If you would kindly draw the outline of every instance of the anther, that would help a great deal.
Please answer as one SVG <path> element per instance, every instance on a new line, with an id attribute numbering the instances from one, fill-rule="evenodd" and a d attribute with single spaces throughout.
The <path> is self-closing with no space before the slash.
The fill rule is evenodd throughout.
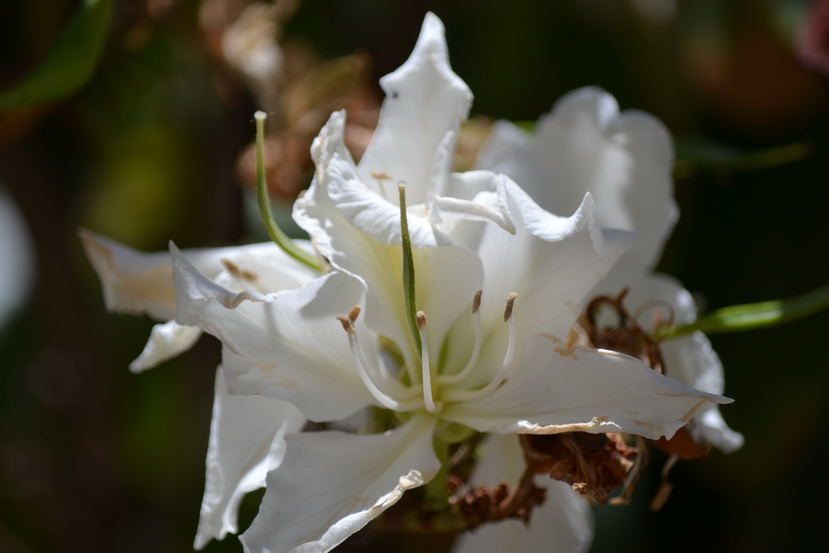
<path id="1" fill-rule="evenodd" d="M 475 314 L 477 313 L 479 309 L 481 304 L 482 290 L 478 290 L 475 295 L 473 301 L 472 309 L 472 313 Z"/>
<path id="2" fill-rule="evenodd" d="M 507 297 L 505 305 L 504 314 L 504 322 L 509 321 L 512 315 L 514 303 L 518 295 L 516 292 L 511 292 Z"/>
<path id="3" fill-rule="evenodd" d="M 361 310 L 360 306 L 356 305 L 354 305 L 351 309 L 348 314 L 348 318 L 352 325 L 355 323 L 361 311 Z"/>
<path id="4" fill-rule="evenodd" d="M 419 310 L 416 314 L 416 319 L 417 325 L 420 330 L 424 330 L 427 325 L 427 318 L 424 312 Z"/>
<path id="5" fill-rule="evenodd" d="M 349 336 L 356 334 L 356 330 L 353 326 L 351 318 L 345 316 L 339 315 L 335 317 L 342 324 L 343 328 Z"/>
<path id="6" fill-rule="evenodd" d="M 375 381 L 372 375 L 377 378 L 375 371 L 369 374 L 370 367 L 361 349 L 359 344 L 356 330 L 353 325 L 350 317 L 340 315 L 336 317 L 342 325 L 348 336 L 349 344 L 353 362 L 358 374 L 366 387 L 379 404 L 394 411 L 402 411 L 406 409 L 406 405 L 400 401 L 403 398 L 397 398 L 393 392 L 389 392 L 380 388 L 381 384 Z M 351 315 L 354 309 L 348 314 Z"/>

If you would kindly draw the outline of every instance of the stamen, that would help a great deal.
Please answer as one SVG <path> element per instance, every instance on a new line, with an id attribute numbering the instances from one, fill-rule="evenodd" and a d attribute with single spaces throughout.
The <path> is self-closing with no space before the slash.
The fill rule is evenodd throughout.
<path id="1" fill-rule="evenodd" d="M 482 398 L 488 396 L 500 387 L 506 380 L 512 366 L 515 351 L 516 341 L 516 329 L 514 319 L 512 316 L 513 307 L 515 300 L 518 296 L 516 292 L 512 292 L 507 297 L 505 306 L 504 319 L 508 326 L 508 340 L 506 353 L 501 368 L 495 378 L 484 387 L 477 390 L 453 390 L 447 391 L 445 399 L 448 401 L 470 401 Z"/>
<path id="2" fill-rule="evenodd" d="M 509 321 L 512 315 L 513 308 L 515 300 L 518 295 L 516 292 L 511 292 L 507 297 L 505 305 L 504 316 L 504 322 Z"/>
<path id="3" fill-rule="evenodd" d="M 384 183 L 384 181 L 388 181 L 392 180 L 392 176 L 384 172 L 379 172 L 371 171 L 370 174 L 377 182 L 378 187 L 378 191 L 380 195 L 385 196 L 386 190 Z"/>
<path id="4" fill-rule="evenodd" d="M 257 276 L 253 273 L 249 271 L 243 271 L 235 264 L 230 260 L 226 258 L 221 258 L 220 261 L 225 268 L 239 285 L 240 287 L 249 292 L 253 292 L 252 284 L 256 281 Z"/>
<path id="5" fill-rule="evenodd" d="M 438 411 L 432 394 L 431 377 L 431 373 L 428 349 L 426 341 L 425 331 L 427 324 L 427 319 L 424 311 L 417 311 L 416 318 L 421 340 L 421 352 L 423 397 L 426 408 L 429 413 L 434 413 Z"/>
<path id="6" fill-rule="evenodd" d="M 475 334 L 475 340 L 472 353 L 465 367 L 458 373 L 439 377 L 440 384 L 454 384 L 462 381 L 468 377 L 476 366 L 480 351 L 482 339 L 482 323 L 480 309 L 482 290 L 478 290 L 474 297 L 472 307 L 472 313 L 474 314 L 476 327 Z"/>
<path id="7" fill-rule="evenodd" d="M 348 314 L 348 318 L 352 325 L 355 323 L 361 311 L 361 309 L 358 305 L 354 305 Z"/>
<path id="8" fill-rule="evenodd" d="M 411 410 L 411 405 L 407 405 L 397 400 L 387 393 L 381 390 L 368 373 L 367 368 L 367 364 L 361 355 L 362 351 L 359 345 L 356 331 L 349 317 L 341 316 L 337 316 L 348 336 L 350 349 L 353 362 L 361 379 L 366 387 L 375 399 L 383 406 L 391 410 L 398 412 Z"/>

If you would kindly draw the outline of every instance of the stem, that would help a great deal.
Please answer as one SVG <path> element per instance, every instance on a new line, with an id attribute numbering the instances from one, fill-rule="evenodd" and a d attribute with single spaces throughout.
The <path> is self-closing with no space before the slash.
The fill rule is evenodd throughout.
<path id="1" fill-rule="evenodd" d="M 702 331 L 708 334 L 744 331 L 783 324 L 812 314 L 829 307 L 829 283 L 808 293 L 793 298 L 733 306 L 722 308 L 704 316 L 689 324 L 673 328 L 667 338 L 676 338 L 698 331 Z"/>
<path id="2" fill-rule="evenodd" d="M 257 111 L 254 115 L 256 122 L 256 143 L 257 147 L 256 166 L 257 195 L 261 218 L 271 239 L 290 257 L 314 270 L 321 272 L 321 266 L 313 255 L 297 246 L 281 229 L 274 220 L 272 216 L 270 202 L 268 195 L 264 163 L 264 123 L 267 116 L 263 111 Z"/>

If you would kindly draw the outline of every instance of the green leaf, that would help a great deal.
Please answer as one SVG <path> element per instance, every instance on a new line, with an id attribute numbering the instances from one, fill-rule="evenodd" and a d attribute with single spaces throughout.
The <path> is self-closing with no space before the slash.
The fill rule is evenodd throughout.
<path id="1" fill-rule="evenodd" d="M 754 171 L 782 165 L 803 159 L 808 156 L 812 149 L 808 143 L 798 142 L 778 147 L 751 151 L 743 150 L 705 139 L 684 138 L 676 140 L 676 153 L 677 159 L 674 170 L 674 178 L 680 178 L 685 177 L 704 169 L 742 171 Z"/>
<path id="2" fill-rule="evenodd" d="M 18 85 L 0 94 L 0 110 L 11 110 L 64 97 L 80 89 L 90 78 L 100 56 L 106 36 L 113 4 L 113 0 L 83 0 L 82 5 L 57 38 L 39 65 Z"/>
<path id="3" fill-rule="evenodd" d="M 702 331 L 708 334 L 744 331 L 783 324 L 812 314 L 829 307 L 829 284 L 805 294 L 792 298 L 726 307 L 715 311 L 702 317 L 690 324 L 673 328 L 667 338 L 674 338 L 692 333 L 696 331 Z"/>

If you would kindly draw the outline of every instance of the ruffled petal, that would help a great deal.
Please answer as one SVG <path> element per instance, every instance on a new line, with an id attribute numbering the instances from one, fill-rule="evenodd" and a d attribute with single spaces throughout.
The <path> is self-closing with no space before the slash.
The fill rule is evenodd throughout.
<path id="1" fill-rule="evenodd" d="M 386 174 L 393 185 L 402 180 L 408 185 L 411 205 L 425 202 L 431 192 L 430 188 L 442 184 L 429 179 L 435 173 L 447 174 L 445 153 L 454 151 L 454 137 L 461 121 L 467 116 L 472 100 L 472 94 L 464 82 L 451 71 L 442 22 L 431 12 L 425 17 L 419 38 L 409 59 L 397 70 L 381 79 L 380 83 L 386 94 L 377 128 L 359 166 L 360 179 L 367 184 L 375 182 L 373 175 Z M 386 199 L 395 203 L 396 189 L 386 193 Z"/>
<path id="2" fill-rule="evenodd" d="M 280 465 L 285 451 L 284 434 L 300 431 L 306 419 L 289 403 L 253 395 L 231 395 L 228 391 L 221 366 L 216 375 L 214 406 L 206 464 L 206 483 L 194 548 L 201 549 L 212 539 L 223 539 L 227 533 L 236 533 L 238 529 L 237 518 L 240 501 L 246 493 L 264 486 L 267 473 Z"/>
<path id="3" fill-rule="evenodd" d="M 637 239 L 623 263 L 641 267 L 654 266 L 678 215 L 673 196 L 672 168 L 674 159 L 671 138 L 663 124 L 651 115 L 633 110 L 620 112 L 615 99 L 601 89 L 589 87 L 574 91 L 559 100 L 550 114 L 540 119 L 533 139 L 522 139 L 519 131 L 504 124 L 495 127 L 492 139 L 482 151 L 476 166 L 510 175 L 532 195 L 541 206 L 557 214 L 568 214 L 577 207 L 586 192 L 593 193 L 602 227 L 636 231 Z"/>
<path id="4" fill-rule="evenodd" d="M 338 420 L 346 417 L 363 407 L 376 404 L 351 362 L 348 340 L 336 316 L 348 313 L 352 306 L 361 303 L 363 287 L 358 281 L 342 273 L 329 273 L 299 288 L 266 295 L 228 290 L 203 276 L 171 245 L 174 264 L 174 280 L 179 300 L 177 321 L 181 324 L 196 326 L 220 339 L 225 347 L 236 355 L 224 360 L 232 393 L 257 393 L 293 403 L 311 420 L 320 421 Z"/>
<path id="5" fill-rule="evenodd" d="M 138 314 L 146 314 L 157 320 L 166 321 L 175 318 L 176 300 L 172 279 L 172 264 L 168 252 L 144 253 L 86 230 L 81 230 L 80 234 L 86 253 L 102 282 L 106 307 L 111 311 Z M 260 291 L 269 292 L 295 287 L 313 278 L 313 273 L 292 260 L 274 245 L 269 243 L 227 248 L 184 250 L 183 254 L 193 266 L 209 278 L 214 278 L 227 268 L 227 259 L 239 267 L 250 277 L 249 283 L 255 281 L 257 276 L 263 280 L 258 285 Z"/>
<path id="6" fill-rule="evenodd" d="M 418 353 L 405 346 L 410 343 L 402 277 L 402 238 L 399 206 L 384 199 L 358 181 L 352 160 L 342 154 L 342 118 L 334 114 L 315 145 L 318 171 L 313 187 L 295 205 L 295 219 L 313 236 L 315 244 L 332 265 L 358 278 L 365 284 L 367 296 L 364 320 L 369 328 L 389 338 L 401 347 L 410 363 Z M 455 245 L 423 217 L 412 214 L 407 217 L 415 264 L 418 303 L 417 308 L 426 312 L 430 320 L 427 333 L 437 345 L 459 313 L 471 306 L 472 299 L 482 280 L 482 268 L 476 255 L 466 248 Z"/>
<path id="7" fill-rule="evenodd" d="M 718 395 L 705 393 L 663 376 L 643 365 L 639 360 L 615 352 L 578 348 L 568 351 L 559 340 L 551 336 L 538 336 L 529 340 L 520 359 L 515 361 L 515 368 L 503 385 L 489 396 L 447 406 L 441 414 L 446 419 L 461 423 L 483 432 L 551 434 L 570 431 L 601 432 L 627 432 L 654 439 L 664 436 L 669 437 L 679 428 L 685 425 L 699 410 L 712 403 L 728 403 L 733 400 Z"/>
<path id="8" fill-rule="evenodd" d="M 429 482 L 441 467 L 432 449 L 434 418 L 417 416 L 398 428 L 380 435 L 356 435 L 330 431 L 290 435 L 286 437 L 287 451 L 280 467 L 268 475 L 266 493 L 257 516 L 241 538 L 247 553 L 324 553 L 330 551 L 398 501 L 405 491 Z"/>
<path id="9" fill-rule="evenodd" d="M 149 339 L 142 353 L 128 366 L 132 372 L 138 373 L 154 367 L 160 363 L 176 356 L 192 347 L 201 335 L 201 330 L 191 326 L 183 326 L 174 321 L 154 325 Z"/>
<path id="10" fill-rule="evenodd" d="M 503 301 L 511 291 L 518 294 L 513 312 L 520 344 L 522 337 L 543 332 L 562 337 L 566 335 L 581 311 L 581 304 L 586 295 L 608 272 L 627 247 L 630 237 L 619 233 L 603 234 L 597 225 L 593 203 L 588 194 L 576 213 L 570 217 L 559 217 L 544 211 L 515 184 L 507 180 L 508 201 L 516 229 L 515 234 L 510 234 L 493 225 L 484 225 L 475 229 L 479 240 L 478 251 L 484 266 L 484 301 L 482 308 L 486 320 L 502 325 Z"/>
<path id="11" fill-rule="evenodd" d="M 534 484 L 547 488 L 546 500 L 543 505 L 534 509 L 528 526 L 517 520 L 509 520 L 484 526 L 460 536 L 453 549 L 453 553 L 501 553 L 509 551 L 532 552 L 552 551 L 558 553 L 575 553 L 588 551 L 593 535 L 592 515 L 588 503 L 566 484 L 544 477 L 538 477 Z M 477 485 L 496 485 L 503 481 L 514 483 L 518 481 L 525 467 L 517 436 L 491 435 L 483 444 L 481 458 L 476 467 L 472 482 Z"/>

